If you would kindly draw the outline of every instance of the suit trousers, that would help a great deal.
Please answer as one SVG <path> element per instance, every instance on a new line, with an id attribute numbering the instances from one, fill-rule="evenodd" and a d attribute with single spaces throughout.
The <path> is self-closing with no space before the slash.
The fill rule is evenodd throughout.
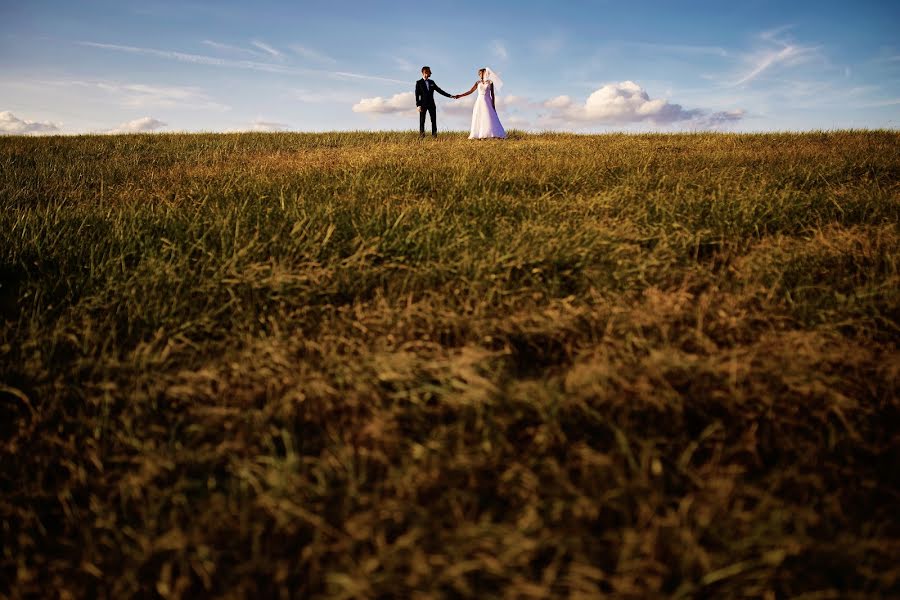
<path id="1" fill-rule="evenodd" d="M 425 129 L 426 111 L 430 116 L 433 137 L 437 135 L 436 114 L 436 106 L 432 104 L 431 106 L 422 106 L 419 113 L 420 129 L 420 135 L 425 135 Z"/>

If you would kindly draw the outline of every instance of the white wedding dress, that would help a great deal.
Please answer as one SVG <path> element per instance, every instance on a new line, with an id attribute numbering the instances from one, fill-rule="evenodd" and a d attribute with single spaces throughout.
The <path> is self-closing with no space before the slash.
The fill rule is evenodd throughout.
<path id="1" fill-rule="evenodd" d="M 491 85 L 489 81 L 479 81 L 477 85 L 478 94 L 474 105 L 469 139 L 506 138 L 506 133 L 493 106 Z"/>

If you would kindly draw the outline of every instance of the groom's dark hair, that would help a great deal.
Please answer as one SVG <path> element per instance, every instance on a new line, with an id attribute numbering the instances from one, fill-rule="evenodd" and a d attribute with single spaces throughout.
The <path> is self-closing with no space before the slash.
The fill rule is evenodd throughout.
<path id="1" fill-rule="evenodd" d="M 423 73 L 426 70 L 431 70 L 429 66 L 423 66 L 421 70 Z"/>

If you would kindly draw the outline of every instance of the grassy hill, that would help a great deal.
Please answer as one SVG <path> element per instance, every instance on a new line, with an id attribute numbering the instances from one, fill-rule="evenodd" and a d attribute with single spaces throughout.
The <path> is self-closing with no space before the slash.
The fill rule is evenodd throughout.
<path id="1" fill-rule="evenodd" d="M 900 393 L 900 132 L 877 131 L 755 135 L 515 135 L 505 142 L 470 142 L 458 133 L 420 142 L 413 133 L 172 135 L 0 138 L 0 595 L 234 597 L 593 597 L 874 597 L 900 594 Z"/>

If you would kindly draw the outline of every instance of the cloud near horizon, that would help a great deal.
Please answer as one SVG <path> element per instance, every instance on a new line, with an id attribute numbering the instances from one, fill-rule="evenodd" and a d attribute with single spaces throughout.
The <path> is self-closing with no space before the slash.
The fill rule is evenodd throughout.
<path id="1" fill-rule="evenodd" d="M 605 85 L 593 92 L 583 105 L 575 101 L 570 96 L 559 96 L 544 102 L 543 106 L 551 111 L 549 118 L 566 122 L 588 124 L 622 124 L 648 122 L 658 125 L 665 125 L 697 118 L 704 113 L 699 109 L 686 110 L 681 105 L 670 103 L 664 99 L 651 99 L 649 95 L 641 86 L 630 80 Z"/>
<path id="2" fill-rule="evenodd" d="M 380 97 L 364 98 L 352 106 L 352 111 L 358 113 L 381 114 L 401 114 L 413 112 L 416 108 L 415 103 L 415 94 L 412 92 L 405 92 L 396 94 L 389 98 Z"/>
<path id="3" fill-rule="evenodd" d="M 288 124 L 260 119 L 256 119 L 251 122 L 251 126 L 250 130 L 256 132 L 281 132 L 290 130 L 290 126 Z"/>
<path id="4" fill-rule="evenodd" d="M 402 114 L 408 114 L 416 111 L 414 92 L 404 92 L 393 95 L 389 98 L 380 97 L 364 98 L 358 101 L 352 108 L 353 112 L 379 115 Z M 470 115 L 477 95 L 473 94 L 458 100 L 448 100 L 439 106 L 439 110 L 452 115 Z M 515 106 L 524 106 L 529 104 L 527 100 L 520 96 L 511 95 L 507 96 L 499 96 L 496 101 L 498 109 L 503 109 Z"/>
<path id="5" fill-rule="evenodd" d="M 541 105 L 550 112 L 541 119 L 547 124 L 580 127 L 594 125 L 627 125 L 644 123 L 657 126 L 665 126 L 681 123 L 692 128 L 703 129 L 714 129 L 727 127 L 743 120 L 747 114 L 744 109 L 713 112 L 702 108 L 686 109 L 680 105 L 661 98 L 654 99 L 639 85 L 630 80 L 605 85 L 593 92 L 583 105 L 568 96 L 559 96 L 546 101 Z"/>
<path id="6" fill-rule="evenodd" d="M 725 126 L 741 121 L 746 117 L 746 111 L 743 109 L 736 109 L 736 110 L 716 112 L 700 117 L 697 122 L 701 127 L 711 129 L 719 128 Z"/>
<path id="7" fill-rule="evenodd" d="M 152 132 L 167 126 L 167 124 L 157 119 L 147 116 L 123 123 L 117 127 L 110 130 L 106 133 L 115 134 L 142 133 Z"/>
<path id="8" fill-rule="evenodd" d="M 292 127 L 288 124 L 274 121 L 268 121 L 261 118 L 257 118 L 241 126 L 224 129 L 221 133 L 237 133 L 260 132 L 287 132 L 292 131 Z"/>
<path id="9" fill-rule="evenodd" d="M 48 121 L 42 122 L 34 121 L 18 118 L 10 111 L 2 111 L 0 114 L 0 135 L 33 135 L 54 133 L 59 131 L 59 126 Z"/>
<path id="10" fill-rule="evenodd" d="M 747 113 L 742 109 L 714 112 L 704 109 L 686 109 L 665 99 L 652 99 L 642 87 L 632 81 L 606 84 L 593 92 L 583 104 L 566 95 L 558 96 L 542 102 L 534 102 L 522 96 L 510 95 L 497 97 L 497 109 L 506 113 L 501 118 L 516 119 L 518 124 L 531 125 L 533 115 L 528 115 L 534 110 L 545 111 L 537 116 L 537 123 L 553 129 L 566 128 L 581 128 L 596 125 L 627 125 L 644 123 L 659 126 L 681 123 L 696 129 L 713 129 L 727 127 L 744 119 Z M 363 98 L 351 107 L 354 112 L 376 116 L 393 115 L 409 115 L 415 113 L 415 101 L 413 92 L 402 92 L 387 98 L 381 97 Z M 459 100 L 442 102 L 439 110 L 452 117 L 470 116 L 476 96 L 471 95 Z"/>

